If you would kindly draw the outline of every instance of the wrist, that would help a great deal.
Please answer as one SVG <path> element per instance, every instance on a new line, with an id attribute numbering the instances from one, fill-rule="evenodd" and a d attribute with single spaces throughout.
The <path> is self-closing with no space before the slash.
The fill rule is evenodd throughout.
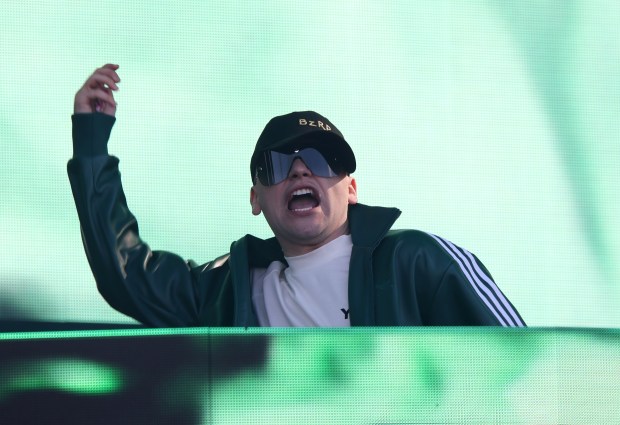
<path id="1" fill-rule="evenodd" d="M 115 122 L 115 117 L 103 113 L 81 112 L 76 112 L 72 117 L 73 152 L 73 156 L 83 156 L 90 157 L 108 154 L 107 145 L 112 128 Z"/>

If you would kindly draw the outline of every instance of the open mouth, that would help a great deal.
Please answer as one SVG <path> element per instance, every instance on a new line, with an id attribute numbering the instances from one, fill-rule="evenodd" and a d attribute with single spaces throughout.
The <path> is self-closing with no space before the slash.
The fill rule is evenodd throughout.
<path id="1" fill-rule="evenodd" d="M 290 211 L 299 212 L 308 211 L 318 206 L 319 205 L 319 201 L 314 192 L 311 188 L 301 188 L 293 191 L 290 197 L 288 204 L 288 208 Z"/>

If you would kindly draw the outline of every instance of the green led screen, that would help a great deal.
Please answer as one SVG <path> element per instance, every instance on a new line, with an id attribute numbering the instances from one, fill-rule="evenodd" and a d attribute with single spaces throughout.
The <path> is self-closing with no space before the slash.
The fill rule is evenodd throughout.
<path id="1" fill-rule="evenodd" d="M 79 226 L 66 173 L 66 164 L 71 155 L 71 120 L 73 95 L 95 68 L 109 62 L 120 64 L 121 87 L 116 96 L 119 106 L 109 151 L 118 157 L 129 205 L 138 218 L 142 237 L 155 249 L 172 251 L 201 264 L 228 251 L 231 242 L 249 232 L 265 238 L 271 234 L 263 218 L 251 216 L 249 158 L 258 135 L 271 117 L 296 110 L 316 110 L 333 120 L 356 151 L 358 189 L 361 203 L 400 207 L 404 211 L 395 228 L 415 228 L 438 234 L 470 250 L 482 260 L 530 326 L 620 327 L 620 274 L 620 142 L 620 60 L 620 3 L 613 1 L 313 1 L 230 2 L 226 1 L 6 1 L 0 3 L 0 144 L 2 151 L 0 202 L 0 318 L 100 322 L 130 321 L 107 306 L 98 294 L 81 243 Z"/>
<path id="2" fill-rule="evenodd" d="M 0 334 L 0 420 L 4 424 L 105 424 L 136 425 L 261 424 L 361 424 L 407 425 L 434 424 L 526 424 L 547 425 L 620 423 L 620 331 L 605 329 L 566 329 L 532 328 L 525 329 L 424 327 L 420 328 L 296 329 L 234 329 L 150 330 Z"/>

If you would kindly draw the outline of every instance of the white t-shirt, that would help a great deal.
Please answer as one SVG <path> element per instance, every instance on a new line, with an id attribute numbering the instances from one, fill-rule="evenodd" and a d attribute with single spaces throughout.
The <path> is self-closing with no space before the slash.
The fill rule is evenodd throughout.
<path id="1" fill-rule="evenodd" d="M 350 327 L 348 293 L 348 279 L 352 242 L 350 235 L 344 235 L 307 254 L 285 258 L 289 266 L 277 261 L 272 262 L 268 268 L 252 268 L 252 299 L 260 326 L 271 327 Z"/>

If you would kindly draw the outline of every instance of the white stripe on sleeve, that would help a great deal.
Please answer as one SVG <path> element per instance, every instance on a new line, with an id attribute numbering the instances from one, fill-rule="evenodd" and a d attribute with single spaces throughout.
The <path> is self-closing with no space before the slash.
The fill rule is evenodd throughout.
<path id="1" fill-rule="evenodd" d="M 435 235 L 428 234 L 436 240 L 439 244 L 457 263 L 467 279 L 480 298 L 490 310 L 503 326 L 521 327 L 526 326 L 494 281 L 481 268 L 472 254 L 468 251 L 458 247 L 449 241 Z"/>

